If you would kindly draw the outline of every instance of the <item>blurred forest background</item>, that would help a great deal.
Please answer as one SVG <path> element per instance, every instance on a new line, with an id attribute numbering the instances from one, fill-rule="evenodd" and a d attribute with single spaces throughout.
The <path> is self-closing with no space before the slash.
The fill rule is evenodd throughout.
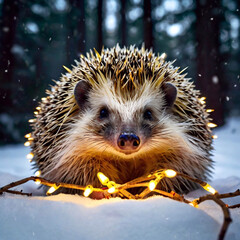
<path id="1" fill-rule="evenodd" d="M 240 115 L 240 0 L 234 0 L 84 0 L 0 0 L 0 144 L 22 142 L 24 134 L 30 131 L 28 119 L 33 117 L 33 111 L 53 79 L 57 80 L 65 70 L 61 67 L 64 65 L 70 68 L 74 63 L 74 59 L 78 59 L 80 54 L 85 54 L 89 49 L 96 48 L 99 52 L 103 47 L 111 47 L 118 43 L 122 46 L 133 44 L 139 47 L 144 41 L 146 48 L 152 48 L 157 53 L 167 52 L 167 61 L 177 59 L 175 65 L 184 68 L 188 66 L 188 76 L 194 80 L 202 95 L 207 97 L 207 107 L 216 109 L 211 115 L 217 125 L 223 125 L 228 115 Z"/>

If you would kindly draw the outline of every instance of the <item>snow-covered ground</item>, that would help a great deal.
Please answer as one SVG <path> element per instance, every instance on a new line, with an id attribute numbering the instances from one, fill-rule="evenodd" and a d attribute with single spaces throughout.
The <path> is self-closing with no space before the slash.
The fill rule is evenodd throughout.
<path id="1" fill-rule="evenodd" d="M 179 239 L 217 239 L 218 234 L 222 223 L 223 217 L 220 207 L 209 201 L 202 203 L 198 209 L 194 208 L 189 205 L 161 197 L 153 197 L 146 200 L 129 200 L 115 199 L 93 200 L 79 196 L 60 194 L 56 196 L 45 197 L 41 196 L 28 197 L 11 195 L 4 194 L 0 199 L 0 240 L 45 239 L 79 239 L 83 240 L 102 239 Z M 227 125 L 215 132 L 219 136 L 215 141 L 214 161 L 215 159 L 215 170 L 211 185 L 217 189 L 220 193 L 234 191 L 240 188 L 240 118 L 233 118 L 229 120 Z M 22 146 L 7 146 L 0 148 L 0 186 L 4 185 L 27 176 L 33 175 L 30 164 L 24 157 L 30 150 Z M 228 230 L 226 239 L 232 240 L 236 240 L 240 239 L 240 208 L 230 210 L 233 221 Z M 18 188 L 26 192 L 33 192 L 38 195 L 41 193 L 36 187 L 35 183 L 28 183 Z M 187 198 L 196 198 L 207 193 L 203 190 L 198 190 L 188 194 Z M 240 203 L 240 197 L 225 200 L 229 204 L 233 204 Z"/>

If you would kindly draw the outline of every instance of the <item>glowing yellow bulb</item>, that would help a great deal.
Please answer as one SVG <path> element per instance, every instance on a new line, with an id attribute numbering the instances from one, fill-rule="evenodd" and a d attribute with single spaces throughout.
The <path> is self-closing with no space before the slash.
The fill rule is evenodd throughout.
<path id="1" fill-rule="evenodd" d="M 200 206 L 194 201 L 193 201 L 188 204 L 194 207 L 197 208 Z"/>
<path id="2" fill-rule="evenodd" d="M 41 171 L 39 170 L 35 172 L 35 176 L 38 177 L 41 175 Z"/>
<path id="3" fill-rule="evenodd" d="M 154 180 L 151 180 L 149 183 L 148 187 L 150 191 L 153 191 L 156 187 L 157 184 L 156 183 Z"/>
<path id="4" fill-rule="evenodd" d="M 36 110 L 39 110 L 37 111 L 41 110 L 41 107 L 36 107 Z"/>
<path id="5" fill-rule="evenodd" d="M 37 120 L 35 119 L 29 119 L 28 122 L 31 123 L 35 122 Z"/>
<path id="6" fill-rule="evenodd" d="M 43 102 L 47 100 L 48 99 L 44 97 L 40 99 L 43 101 Z"/>
<path id="7" fill-rule="evenodd" d="M 107 187 L 110 189 L 108 189 L 108 193 L 112 193 L 111 194 L 115 192 L 116 190 L 116 183 L 114 181 L 110 181 L 107 183 Z"/>
<path id="8" fill-rule="evenodd" d="M 34 114 L 37 115 L 38 113 L 38 111 L 34 111 Z"/>
<path id="9" fill-rule="evenodd" d="M 93 192 L 93 186 L 89 185 L 85 188 L 85 190 L 83 194 L 86 198 L 87 197 Z"/>
<path id="10" fill-rule="evenodd" d="M 199 99 L 199 100 L 201 104 L 205 104 L 206 102 L 205 103 L 206 97 L 202 97 L 200 98 Z"/>
<path id="11" fill-rule="evenodd" d="M 25 138 L 30 138 L 31 137 L 31 133 L 27 134 L 26 133 Z"/>
<path id="12" fill-rule="evenodd" d="M 105 176 L 102 172 L 98 172 L 97 176 L 99 180 L 103 185 L 107 185 L 108 181 L 109 183 L 109 178 Z"/>
<path id="13" fill-rule="evenodd" d="M 26 157 L 28 160 L 32 160 L 32 159 L 34 156 L 34 154 L 32 153 L 30 153 L 26 155 Z"/>
<path id="14" fill-rule="evenodd" d="M 40 185 L 41 184 L 41 180 L 37 179 L 36 181 L 35 179 L 35 184 Z"/>
<path id="15" fill-rule="evenodd" d="M 49 195 L 56 191 L 59 187 L 55 185 L 51 187 L 50 187 L 47 192 L 46 194 Z"/>
<path id="16" fill-rule="evenodd" d="M 177 173 L 173 170 L 169 169 L 164 171 L 166 177 L 171 178 L 175 177 Z"/>
<path id="17" fill-rule="evenodd" d="M 204 184 L 206 185 L 201 185 L 205 190 L 213 194 L 217 193 L 217 191 L 212 187 L 208 184 Z"/>
<path id="18" fill-rule="evenodd" d="M 160 56 L 161 59 L 165 59 L 167 57 L 166 53 L 162 53 Z"/>
<path id="19" fill-rule="evenodd" d="M 219 137 L 217 135 L 213 135 L 212 137 L 213 139 L 217 139 Z"/>
<path id="20" fill-rule="evenodd" d="M 209 112 L 214 112 L 214 109 L 207 109 L 206 112 L 211 113 Z"/>
<path id="21" fill-rule="evenodd" d="M 31 137 L 27 139 L 30 141 L 33 141 L 35 139 Z"/>
<path id="22" fill-rule="evenodd" d="M 30 146 L 31 143 L 28 141 L 24 143 L 24 146 Z"/>
<path id="23" fill-rule="evenodd" d="M 208 123 L 208 125 L 207 123 L 208 127 L 213 128 L 217 127 L 217 125 L 213 123 Z"/>
<path id="24" fill-rule="evenodd" d="M 108 189 L 108 193 L 112 194 L 113 193 L 117 190 L 116 189 L 114 186 Z"/>

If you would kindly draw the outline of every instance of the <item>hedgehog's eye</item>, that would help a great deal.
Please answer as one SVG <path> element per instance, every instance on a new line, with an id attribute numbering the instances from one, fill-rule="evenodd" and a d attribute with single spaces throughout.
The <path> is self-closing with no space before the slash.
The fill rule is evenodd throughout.
<path id="1" fill-rule="evenodd" d="M 105 107 L 101 109 L 99 115 L 100 119 L 103 119 L 108 117 L 109 116 L 109 112 L 107 108 Z"/>
<path id="2" fill-rule="evenodd" d="M 151 110 L 147 109 L 149 110 L 145 110 L 144 115 L 143 113 L 143 118 L 146 120 L 153 120 L 153 118 Z"/>

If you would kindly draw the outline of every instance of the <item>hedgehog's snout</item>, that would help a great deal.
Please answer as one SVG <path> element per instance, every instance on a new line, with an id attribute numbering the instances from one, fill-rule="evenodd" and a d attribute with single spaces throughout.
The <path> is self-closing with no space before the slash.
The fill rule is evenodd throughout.
<path id="1" fill-rule="evenodd" d="M 119 137 L 118 136 L 117 144 L 120 150 L 127 154 L 129 154 L 133 152 L 137 151 L 140 145 L 140 139 L 136 134 L 129 132 L 123 132 L 125 133 L 121 133 Z"/>

